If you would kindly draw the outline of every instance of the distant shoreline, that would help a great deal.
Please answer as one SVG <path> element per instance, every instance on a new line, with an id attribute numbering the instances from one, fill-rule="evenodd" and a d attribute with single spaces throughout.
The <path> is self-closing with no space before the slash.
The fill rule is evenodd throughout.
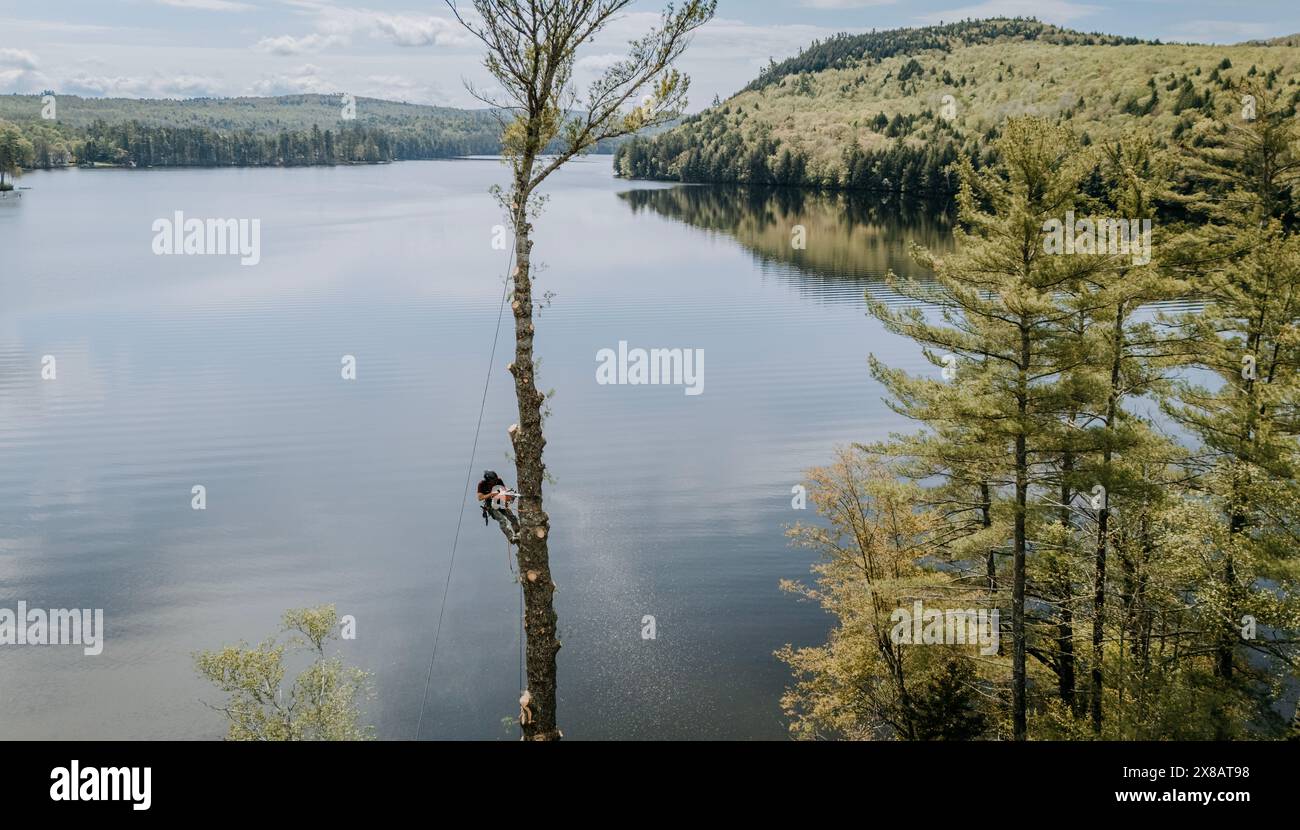
<path id="1" fill-rule="evenodd" d="M 170 170 L 195 169 L 210 170 L 227 169 L 238 170 L 261 169 L 297 169 L 343 167 L 372 167 L 414 162 L 455 161 L 477 162 L 500 161 L 504 156 L 466 155 L 415 159 L 397 159 L 368 162 L 364 161 L 300 164 L 181 164 L 159 165 L 118 164 L 105 162 L 75 163 L 27 168 L 24 174 L 62 170 Z M 604 152 L 593 152 L 587 155 L 611 159 L 614 153 Z"/>

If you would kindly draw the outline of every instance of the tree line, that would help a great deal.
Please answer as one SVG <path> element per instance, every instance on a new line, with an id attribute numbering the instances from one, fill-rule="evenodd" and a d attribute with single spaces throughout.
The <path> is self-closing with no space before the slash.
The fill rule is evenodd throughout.
<path id="1" fill-rule="evenodd" d="M 445 135 L 427 128 L 374 126 L 351 122 L 334 127 L 259 132 L 253 128 L 225 131 L 203 126 L 178 127 L 132 121 L 113 123 L 97 120 L 83 128 L 64 127 L 37 121 L 0 126 L 0 130 L 15 134 L 24 144 L 18 167 L 48 169 L 73 163 L 136 166 L 291 166 L 381 162 L 443 158 L 500 152 L 500 136 L 490 129 L 475 133 Z"/>
<path id="2" fill-rule="evenodd" d="M 247 126 L 217 126 L 199 123 L 186 125 L 134 118 L 121 119 L 80 117 L 67 122 L 32 117 L 11 121 L 0 120 L 0 161 L 7 162 L 6 175 L 11 177 L 26 169 L 50 169 L 74 164 L 149 167 L 182 166 L 305 166 L 454 158 L 475 155 L 496 155 L 502 151 L 501 124 L 487 111 L 440 111 L 440 115 L 415 117 L 389 115 L 384 109 L 400 106 L 376 101 L 382 117 L 352 121 L 337 120 L 325 125 L 267 127 L 251 114 L 225 118 L 223 123 Z M 177 120 L 198 118 L 192 113 L 184 115 L 183 105 L 211 102 L 180 102 L 166 115 Z M 593 145 L 592 152 L 612 153 L 618 142 L 603 139 Z M 546 148 L 553 152 L 562 145 L 556 140 Z M 132 111 L 126 104 L 109 112 Z M 295 120 L 308 116 L 294 111 Z"/>
<path id="3" fill-rule="evenodd" d="M 1033 41 L 1058 45 L 1133 45 L 1160 42 L 1098 33 L 1085 33 L 1064 29 L 1026 17 L 967 20 L 934 26 L 875 31 L 864 34 L 841 33 L 822 41 L 815 41 L 797 55 L 780 62 L 772 61 L 744 91 L 760 90 L 788 76 L 854 66 L 864 60 L 876 62 L 898 55 L 911 55 L 930 50 L 950 51 L 958 47 L 1006 41 Z"/>
<path id="4" fill-rule="evenodd" d="M 1065 126 L 1033 118 L 1013 118 L 999 132 L 992 161 L 982 168 L 958 158 L 956 251 L 942 256 L 915 248 L 924 278 L 888 277 L 891 288 L 914 303 L 893 307 L 867 296 L 868 310 L 887 330 L 916 344 L 934 370 L 913 375 L 873 355 L 870 374 L 885 388 L 888 406 L 917 425 L 887 441 L 842 448 L 832 464 L 809 472 L 809 493 L 822 521 L 792 526 L 792 542 L 820 554 L 813 584 L 788 583 L 783 587 L 826 608 L 838 621 L 825 645 L 779 651 L 797 678 L 782 700 L 795 736 L 876 739 L 1253 739 L 1300 737 L 1300 714 L 1295 708 L 1300 620 L 1300 245 L 1300 131 L 1294 109 L 1260 78 L 1239 90 L 1254 106 L 1203 122 L 1168 149 L 1141 132 L 1088 147 Z M 919 646 L 899 638 L 899 613 L 919 602 L 931 610 L 984 609 L 999 613 L 997 651 L 989 654 L 937 634 Z M 1120 220 L 1151 229 L 1150 248 L 1096 243 L 1099 223 Z M 1066 250 L 1051 244 L 1047 230 L 1074 223 Z"/>
<path id="5" fill-rule="evenodd" d="M 651 138 L 636 137 L 620 145 L 615 152 L 615 173 L 623 178 L 679 181 L 685 183 L 715 183 L 809 187 L 850 190 L 873 190 L 927 196 L 949 196 L 957 190 L 957 180 L 952 165 L 963 154 L 979 159 L 975 150 L 963 150 L 957 141 L 947 136 L 919 146 L 898 141 L 879 149 L 864 149 L 855 142 L 844 149 L 842 169 L 818 170 L 803 152 L 768 136 L 747 142 L 738 131 L 726 127 L 731 108 L 723 107 L 687 119 L 677 129 Z M 886 120 L 880 131 L 889 131 L 892 125 Z"/>

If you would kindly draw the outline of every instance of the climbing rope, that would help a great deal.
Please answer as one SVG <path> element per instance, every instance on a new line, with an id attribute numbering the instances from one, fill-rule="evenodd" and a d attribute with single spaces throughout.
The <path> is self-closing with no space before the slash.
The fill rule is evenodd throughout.
<path id="1" fill-rule="evenodd" d="M 433 669 L 436 658 L 441 628 L 461 530 L 467 503 L 468 489 L 472 480 L 477 448 L 479 441 L 491 376 L 495 366 L 495 359 L 506 302 L 509 297 L 515 249 L 512 245 L 492 346 L 487 375 L 485 381 L 477 424 L 462 499 L 462 503 L 457 523 L 446 579 L 444 585 L 431 656 L 426 677 L 414 740 L 419 739 Z"/>
<path id="2" fill-rule="evenodd" d="M 524 632 L 524 594 L 522 581 L 520 581 L 520 605 L 519 620 L 520 624 L 518 641 L 519 645 L 519 685 L 521 692 L 525 691 L 524 677 L 525 673 Z"/>
<path id="3" fill-rule="evenodd" d="M 511 575 L 515 577 L 520 587 L 520 603 L 518 641 L 519 657 L 519 683 L 522 693 L 524 689 L 525 662 L 524 657 L 524 600 L 523 583 L 519 578 L 511 554 L 512 545 L 507 541 L 506 549 L 507 553 L 507 564 Z"/>
<path id="4" fill-rule="evenodd" d="M 519 683 L 522 693 L 524 689 L 524 674 L 525 670 L 524 649 L 524 602 L 523 583 L 518 578 L 518 574 L 511 556 L 512 545 L 507 541 L 506 547 L 508 568 L 512 576 L 515 576 L 520 586 L 520 604 L 519 619 L 520 625 L 518 633 L 519 663 Z"/>

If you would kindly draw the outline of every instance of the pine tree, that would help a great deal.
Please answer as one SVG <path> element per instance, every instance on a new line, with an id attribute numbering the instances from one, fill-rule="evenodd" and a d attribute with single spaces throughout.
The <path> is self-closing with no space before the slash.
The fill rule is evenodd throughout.
<path id="1" fill-rule="evenodd" d="M 1300 459 L 1300 419 L 1296 410 L 1300 384 L 1300 237 L 1291 230 L 1300 171 L 1295 117 L 1262 82 L 1239 88 L 1253 106 L 1226 125 L 1214 126 L 1188 154 L 1189 176 L 1207 187 L 1182 201 L 1200 224 L 1184 238 L 1203 255 L 1183 263 L 1205 308 L 1173 319 L 1190 362 L 1217 377 L 1215 387 L 1188 380 L 1179 385 L 1176 399 L 1166 407 L 1172 417 L 1201 441 L 1204 449 L 1195 466 L 1199 484 L 1221 513 L 1223 532 L 1213 553 L 1219 571 L 1202 598 L 1215 632 L 1215 672 L 1225 683 L 1234 679 L 1243 613 L 1263 599 L 1253 582 L 1267 576 L 1294 586 L 1300 491 L 1296 481 Z"/>
<path id="2" fill-rule="evenodd" d="M 1018 741 L 1027 738 L 1027 659 L 1029 644 L 1025 607 L 1029 551 L 1037 545 L 1031 534 L 1055 499 L 1043 499 L 1054 454 L 1062 444 L 1063 420 L 1076 406 L 1060 367 L 1069 364 L 1067 321 L 1088 310 L 1066 301 L 1082 281 L 1105 266 L 1104 256 L 1052 256 L 1043 233 L 1080 202 L 1080 186 L 1093 164 L 1067 131 L 1038 119 L 1024 118 L 1010 120 L 996 143 L 998 163 L 978 172 L 967 160 L 960 163 L 959 228 L 956 253 L 942 259 L 918 250 L 917 261 L 934 272 L 933 283 L 889 276 L 890 285 L 902 295 L 938 307 L 936 322 L 918 308 L 895 311 L 869 298 L 870 311 L 890 330 L 919 342 L 937 368 L 948 354 L 958 358 L 956 382 L 910 383 L 874 362 L 874 371 L 904 413 L 924 423 L 940 438 L 944 424 L 978 424 L 976 435 L 987 446 L 1002 452 L 989 482 L 1010 516 L 1012 655 L 1012 731 Z"/>
<path id="3" fill-rule="evenodd" d="M 1133 254 L 1108 250 L 1108 262 L 1079 286 L 1077 302 L 1091 311 L 1076 318 L 1073 334 L 1077 344 L 1075 361 L 1069 369 L 1081 408 L 1072 424 L 1078 428 L 1070 447 L 1076 458 L 1069 475 L 1062 476 L 1062 507 L 1068 508 L 1070 528 L 1078 527 L 1082 552 L 1091 547 L 1091 584 L 1088 707 L 1093 735 L 1101 735 L 1103 723 L 1104 674 L 1110 553 L 1118 528 L 1113 523 L 1116 511 L 1138 516 L 1148 509 L 1178 453 L 1144 418 L 1134 415 L 1124 404 L 1163 390 L 1170 363 L 1161 353 L 1162 341 L 1151 322 L 1139 315 L 1144 306 L 1184 295 L 1187 285 L 1162 273 L 1159 260 L 1135 263 Z M 1141 223 L 1151 221 L 1151 251 L 1158 251 L 1157 196 L 1173 162 L 1157 150 L 1149 137 L 1136 136 L 1102 147 L 1099 171 L 1106 194 L 1095 207 L 1107 219 L 1130 223 L 1130 240 L 1145 232 Z"/>
<path id="4" fill-rule="evenodd" d="M 920 740 L 967 741 L 981 738 L 988 726 L 988 719 L 980 707 L 975 688 L 979 680 L 970 659 L 954 657 L 948 661 L 941 672 L 931 678 L 923 691 L 917 695 L 913 716 L 916 724 L 916 738 Z"/>

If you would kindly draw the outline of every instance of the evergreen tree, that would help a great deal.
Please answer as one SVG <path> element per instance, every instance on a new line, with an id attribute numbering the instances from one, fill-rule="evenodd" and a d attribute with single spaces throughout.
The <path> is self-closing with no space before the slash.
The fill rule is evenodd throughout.
<path id="1" fill-rule="evenodd" d="M 960 361 L 955 383 L 911 384 L 874 361 L 873 372 L 900 404 L 901 412 L 929 426 L 957 423 L 975 424 L 991 446 L 1009 449 L 992 473 L 992 487 L 1007 499 L 1011 525 L 1012 731 L 1018 741 L 1027 738 L 1027 657 L 1030 648 L 1025 609 L 1028 557 L 1035 543 L 1030 534 L 1042 519 L 1051 461 L 1062 442 L 1064 416 L 1078 407 L 1059 368 L 1070 360 L 1065 323 L 1086 309 L 1066 300 L 1080 283 L 1105 267 L 1104 256 L 1051 256 L 1044 243 L 1044 228 L 1080 204 L 1080 186 L 1092 164 L 1066 130 L 1037 119 L 1011 119 L 997 142 L 998 163 L 978 173 L 967 161 L 960 164 L 958 251 L 943 259 L 917 250 L 917 261 L 934 272 L 933 283 L 889 276 L 890 285 L 901 294 L 936 307 L 937 322 L 917 308 L 896 311 L 869 297 L 869 309 L 890 330 L 919 342 L 937 367 L 949 353 Z"/>
<path id="2" fill-rule="evenodd" d="M 916 726 L 916 739 L 923 740 L 968 741 L 981 737 L 988 727 L 988 718 L 980 707 L 975 687 L 979 681 L 969 658 L 954 657 L 947 662 L 942 671 L 930 679 L 925 688 L 917 697 L 914 707 L 914 719 Z"/>
<path id="3" fill-rule="evenodd" d="M 1214 581 L 1201 592 L 1205 611 L 1216 630 L 1215 671 L 1220 679 L 1231 682 L 1238 667 L 1237 653 L 1244 642 L 1240 634 L 1242 616 L 1265 600 L 1254 581 L 1271 577 L 1294 589 L 1300 493 L 1296 478 L 1300 449 L 1300 422 L 1296 407 L 1300 384 L 1300 238 L 1291 230 L 1300 171 L 1295 118 L 1261 82 L 1241 89 L 1254 100 L 1254 116 L 1213 127 L 1188 154 L 1190 177 L 1206 184 L 1206 188 L 1182 199 L 1197 224 L 1184 238 L 1184 247 L 1200 252 L 1181 260 L 1205 308 L 1173 318 L 1186 360 L 1216 377 L 1215 386 L 1184 379 L 1166 410 L 1177 422 L 1200 440 L 1205 449 L 1193 463 L 1199 486 L 1223 519 L 1212 554 L 1218 566 Z"/>

